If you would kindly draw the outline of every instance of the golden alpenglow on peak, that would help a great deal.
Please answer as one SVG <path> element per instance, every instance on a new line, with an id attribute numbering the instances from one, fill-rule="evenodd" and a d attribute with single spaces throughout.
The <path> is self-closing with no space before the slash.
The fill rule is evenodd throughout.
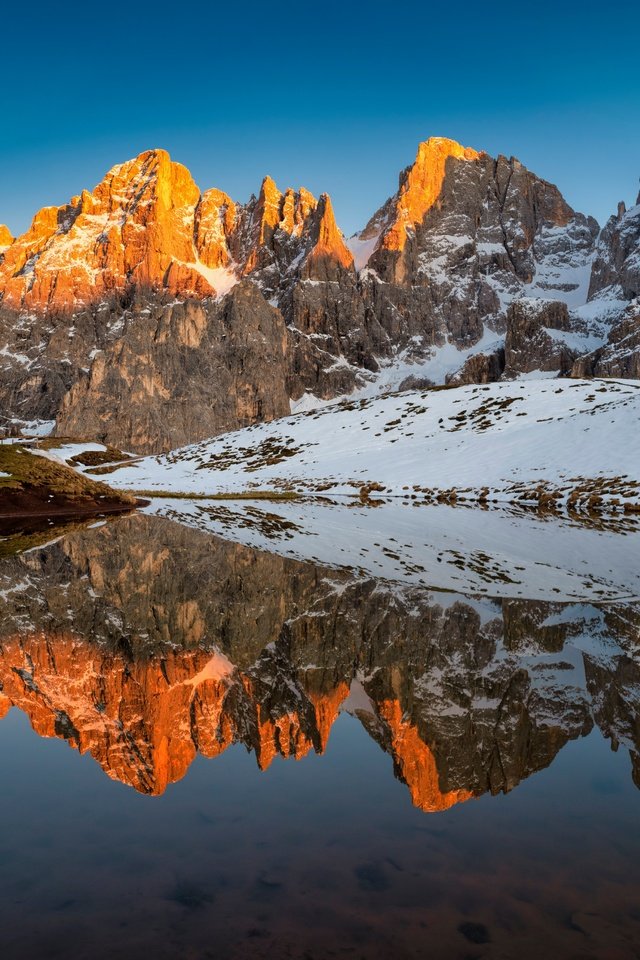
<path id="1" fill-rule="evenodd" d="M 383 246 L 390 250 L 402 250 L 407 240 L 407 228 L 413 228 L 422 223 L 426 214 L 438 201 L 447 172 L 447 167 L 451 160 L 460 161 L 473 161 L 479 159 L 482 154 L 472 148 L 464 147 L 452 139 L 433 137 L 420 143 L 414 163 L 402 175 L 395 205 L 395 216 L 390 223 L 383 240 Z"/>
<path id="2" fill-rule="evenodd" d="M 346 245 L 343 236 L 336 223 L 331 201 L 328 195 L 323 193 L 320 198 L 315 214 L 311 237 L 313 245 L 308 258 L 305 272 L 310 278 L 329 281 L 338 279 L 341 270 L 353 270 L 353 255 Z"/>
<path id="3" fill-rule="evenodd" d="M 11 245 L 0 265 L 0 286 L 4 293 L 3 305 L 25 309 L 68 308 L 97 301 L 130 284 L 160 288 L 165 285 L 165 276 L 174 263 L 194 263 L 193 224 L 200 193 L 188 170 L 180 164 L 172 162 L 166 150 L 151 150 L 112 168 L 92 192 L 84 190 L 65 206 L 44 208 L 35 216 L 30 230 Z M 214 293 L 207 284 L 203 293 Z"/>
<path id="4" fill-rule="evenodd" d="M 264 177 L 258 196 L 242 206 L 217 187 L 201 192 L 185 165 L 172 161 L 166 150 L 154 149 L 112 167 L 93 191 L 83 190 L 62 207 L 45 207 L 35 214 L 30 229 L 15 241 L 7 227 L 0 228 L 0 294 L 4 308 L 43 314 L 51 310 L 69 313 L 109 301 L 128 288 L 140 288 L 185 298 L 204 299 L 224 294 L 242 277 L 274 264 L 285 273 L 294 262 L 301 264 L 318 239 L 310 240 L 311 234 L 322 234 L 317 256 L 332 256 L 332 249 L 340 265 L 349 266 L 351 261 L 326 198 L 322 207 L 327 216 L 319 231 L 315 214 L 319 203 L 305 187 L 280 191 L 271 176 Z"/>

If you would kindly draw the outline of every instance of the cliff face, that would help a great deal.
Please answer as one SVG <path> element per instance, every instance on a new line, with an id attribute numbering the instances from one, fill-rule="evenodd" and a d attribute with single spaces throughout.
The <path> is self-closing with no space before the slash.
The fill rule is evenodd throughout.
<path id="1" fill-rule="evenodd" d="M 605 343 L 586 355 L 577 359 L 573 368 L 573 375 L 640 378 L 640 194 L 635 205 L 629 212 L 620 204 L 617 214 L 609 219 L 598 240 L 589 287 L 589 308 L 607 318 L 609 328 Z"/>
<path id="2" fill-rule="evenodd" d="M 596 245 L 597 223 L 571 209 L 557 189 L 512 159 L 490 156 L 441 137 L 420 144 L 414 163 L 401 174 L 398 189 L 355 237 L 346 242 L 337 225 L 329 196 L 317 199 L 304 188 L 281 190 L 266 176 L 256 197 L 241 205 L 216 188 L 201 192 L 185 168 L 157 149 L 113 168 L 92 192 L 85 190 L 62 207 L 43 208 L 24 235 L 14 239 L 6 228 L 0 228 L 0 403 L 6 423 L 57 419 L 59 433 L 86 421 L 106 439 L 143 452 L 158 451 L 286 412 L 289 400 L 332 398 L 379 379 L 394 389 L 409 375 L 423 383 L 482 381 L 536 371 L 637 373 L 638 208 L 611 219 Z M 535 330 L 531 350 L 526 338 L 505 367 L 505 338 L 518 338 L 524 328 Z M 567 307 L 562 328 L 545 325 L 548 302 Z M 185 385 L 195 380 L 190 412 L 185 412 Z M 237 291 L 242 282 L 253 285 L 253 294 Z M 253 348 L 261 337 L 263 362 Z"/>
<path id="3" fill-rule="evenodd" d="M 286 330 L 281 313 L 268 304 L 255 285 L 245 281 L 235 286 L 224 300 L 216 304 L 189 299 L 168 305 L 148 297 L 137 299 L 121 313 L 124 336 L 108 337 L 85 375 L 80 376 L 63 396 L 58 410 L 56 432 L 62 436 L 90 436 L 145 453 L 168 450 L 183 444 L 186 437 L 202 438 L 290 413 L 286 381 Z"/>
<path id="4" fill-rule="evenodd" d="M 637 628 L 637 611 L 608 608 L 604 611 L 531 601 L 473 602 L 416 590 L 386 590 L 381 584 L 240 547 L 156 518 L 137 515 L 94 529 L 74 532 L 51 546 L 0 561 L 0 712 L 14 705 L 28 714 L 36 732 L 65 739 L 72 747 L 91 754 L 109 776 L 148 794 L 159 794 L 184 775 L 197 753 L 213 758 L 235 743 L 247 745 L 263 770 L 277 757 L 294 758 L 325 750 L 333 724 L 342 710 L 353 714 L 392 759 L 395 775 L 408 786 L 414 805 L 431 813 L 481 794 L 508 791 L 532 773 L 548 765 L 568 740 L 586 734 L 596 721 L 614 742 L 623 741 L 637 759 L 640 740 L 629 691 L 639 683 L 625 650 Z M 596 659 L 584 653 L 584 670 L 572 668 L 571 639 L 581 637 L 593 619 L 611 640 L 611 653 Z"/>

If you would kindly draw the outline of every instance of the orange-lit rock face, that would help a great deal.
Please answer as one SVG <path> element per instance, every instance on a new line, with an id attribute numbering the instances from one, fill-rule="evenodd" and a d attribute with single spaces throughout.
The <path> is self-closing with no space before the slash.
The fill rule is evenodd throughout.
<path id="1" fill-rule="evenodd" d="M 258 269 L 269 265 L 281 252 L 280 247 L 288 241 L 299 238 L 310 229 L 318 204 L 313 195 L 303 188 L 298 191 L 288 189 L 284 194 L 280 192 L 272 178 L 267 177 L 263 180 L 258 198 L 253 209 L 248 215 L 248 223 L 240 225 L 238 238 L 234 242 L 238 250 L 238 256 L 243 262 L 243 273 L 247 275 Z"/>
<path id="2" fill-rule="evenodd" d="M 196 260 L 193 240 L 195 211 L 201 195 L 185 167 L 171 161 L 166 151 L 153 150 L 112 169 L 93 192 L 84 191 L 65 206 L 47 208 L 36 215 L 29 231 L 7 250 L 0 268 L 0 286 L 4 291 L 4 304 L 16 308 L 70 307 L 91 302 L 131 283 L 156 287 L 165 286 L 165 277 L 173 264 L 192 263 Z M 185 276 L 187 288 L 193 288 L 193 276 Z"/>
<path id="3" fill-rule="evenodd" d="M 272 716 L 258 700 L 252 679 L 239 673 L 221 653 L 201 650 L 181 651 L 158 660 L 142 660 L 130 663 L 116 654 L 108 654 L 70 636 L 56 636 L 53 643 L 43 635 L 7 642 L 0 650 L 0 718 L 15 704 L 29 716 L 32 726 L 40 736 L 64 738 L 82 753 L 90 753 L 110 777 L 149 795 L 161 795 L 169 784 L 184 777 L 197 752 L 213 758 L 248 734 L 239 728 L 250 728 L 248 746 L 254 750 L 260 769 L 266 769 L 276 756 L 300 759 L 313 749 L 323 753 L 341 704 L 348 694 L 348 686 L 343 682 L 326 695 L 312 694 L 304 717 L 291 710 Z"/>
<path id="4" fill-rule="evenodd" d="M 231 198 L 218 189 L 210 189 L 203 194 L 195 214 L 195 240 L 200 261 L 207 267 L 214 269 L 228 266 L 231 262 L 230 243 L 236 223 L 237 209 Z"/>
<path id="5" fill-rule="evenodd" d="M 320 198 L 316 212 L 314 227 L 312 234 L 312 248 L 306 261 L 304 275 L 314 279 L 335 279 L 338 269 L 353 269 L 353 256 L 346 246 L 336 223 L 330 198 L 324 193 Z"/>
<path id="6" fill-rule="evenodd" d="M 11 233 L 8 228 L 4 225 L 0 224 L 0 255 L 3 251 L 3 249 L 11 245 L 13 241 L 13 237 Z"/>
<path id="7" fill-rule="evenodd" d="M 217 293 L 208 270 L 228 269 L 239 278 L 276 261 L 288 264 L 300 253 L 317 261 L 335 260 L 336 264 L 349 266 L 352 261 L 336 225 L 329 200 L 324 195 L 319 204 L 307 190 L 280 192 L 271 178 L 265 178 L 258 198 L 242 208 L 221 190 L 211 189 L 201 195 L 187 168 L 172 161 L 164 150 L 152 150 L 113 168 L 92 192 L 84 191 L 63 207 L 47 207 L 37 213 L 28 232 L 14 241 L 6 227 L 0 228 L 0 295 L 6 307 L 39 311 L 77 308 L 98 302 L 129 286 L 149 287 L 183 297 L 207 298 Z"/>
<path id="8" fill-rule="evenodd" d="M 257 740 L 255 744 L 256 756 L 260 769 L 266 770 L 276 756 L 299 759 L 307 755 L 312 749 L 321 754 L 326 748 L 332 726 L 336 719 L 341 705 L 348 695 L 349 686 L 343 682 L 326 694 L 310 694 L 309 698 L 314 718 L 312 726 L 303 723 L 299 711 L 288 711 L 274 719 L 266 713 L 258 702 L 256 707 L 257 731 Z M 249 678 L 243 678 L 243 684 L 252 701 L 256 702 L 253 684 Z"/>
<path id="9" fill-rule="evenodd" d="M 89 753 L 110 777 L 149 795 L 161 795 L 169 784 L 184 777 L 197 752 L 212 759 L 239 741 L 254 751 L 259 768 L 265 770 L 277 756 L 300 759 L 312 751 L 323 754 L 342 704 L 349 695 L 349 685 L 343 680 L 327 691 L 304 693 L 298 709 L 276 706 L 271 689 L 266 704 L 259 679 L 240 672 L 219 652 L 199 649 L 170 652 L 161 659 L 129 660 L 68 635 L 38 635 L 6 641 L 0 649 L 0 719 L 14 705 L 26 713 L 39 736 L 63 738 L 82 753 Z M 379 720 L 389 732 L 390 747 L 396 769 L 409 788 L 414 804 L 426 812 L 442 811 L 470 797 L 468 790 L 440 791 L 434 756 L 413 725 L 402 719 L 402 707 L 397 700 L 385 700 L 376 708 Z M 185 617 L 193 619 L 192 611 L 184 610 Z"/>
<path id="10" fill-rule="evenodd" d="M 280 192 L 271 178 L 267 177 L 263 182 L 258 200 L 249 204 L 243 215 L 246 221 L 240 223 L 236 238 L 231 240 L 237 257 L 244 263 L 243 272 L 249 274 L 263 270 L 260 280 L 265 290 L 275 281 L 272 272 L 275 266 L 277 276 L 287 281 L 299 276 L 304 279 L 323 280 L 337 280 L 343 271 L 353 269 L 353 259 L 336 224 L 330 200 L 324 193 L 318 201 L 306 190 Z"/>
<path id="11" fill-rule="evenodd" d="M 422 223 L 426 214 L 436 203 L 441 193 L 447 169 L 447 163 L 452 159 L 470 161 L 479 159 L 481 154 L 473 149 L 462 146 L 455 141 L 444 138 L 431 138 L 420 144 L 414 164 L 401 175 L 400 187 L 395 200 L 393 212 L 382 239 L 382 245 L 385 249 L 399 251 L 403 250 L 407 240 L 407 232 Z"/>
<path id="12" fill-rule="evenodd" d="M 167 658 L 162 664 L 147 662 L 127 663 L 120 657 L 103 653 L 69 637 L 57 637 L 50 646 L 44 637 L 33 637 L 26 648 L 19 640 L 3 646 L 0 658 L 4 696 L 28 715 L 35 731 L 45 737 L 62 736 L 82 753 L 88 752 L 98 761 L 108 775 L 145 793 L 155 795 L 163 793 L 168 784 L 184 776 L 196 753 L 189 720 L 191 708 L 212 721 L 219 716 L 232 668 L 221 655 L 200 651 Z M 227 744 L 217 743 L 215 749 L 209 744 L 210 752 L 220 752 Z"/>
<path id="13" fill-rule="evenodd" d="M 400 775 L 409 788 L 414 805 L 426 812 L 440 812 L 471 798 L 472 794 L 465 790 L 441 791 L 434 755 L 428 746 L 421 739 L 415 726 L 403 719 L 400 703 L 396 700 L 384 700 L 379 707 L 379 715 L 386 723 L 391 733 L 391 750 Z"/>

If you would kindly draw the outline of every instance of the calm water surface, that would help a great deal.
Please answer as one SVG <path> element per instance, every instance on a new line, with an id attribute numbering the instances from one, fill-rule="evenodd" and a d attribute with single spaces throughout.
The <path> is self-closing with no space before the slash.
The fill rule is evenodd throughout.
<path id="1" fill-rule="evenodd" d="M 640 606 L 631 600 L 600 604 L 479 598 L 392 584 L 251 549 L 157 518 L 137 514 L 99 526 L 75 528 L 47 546 L 40 535 L 20 542 L 17 555 L 6 540 L 0 564 L 0 911 L 3 958 L 288 958 L 635 958 L 640 956 Z"/>

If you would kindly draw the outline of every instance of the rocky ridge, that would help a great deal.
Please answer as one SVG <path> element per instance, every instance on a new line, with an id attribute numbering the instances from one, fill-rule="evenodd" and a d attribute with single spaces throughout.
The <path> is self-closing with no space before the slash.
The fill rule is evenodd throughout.
<path id="1" fill-rule="evenodd" d="M 415 162 L 400 175 L 399 188 L 359 234 L 346 241 L 337 226 L 329 196 L 317 199 L 304 188 L 281 190 L 266 176 L 257 196 L 240 205 L 216 188 L 201 193 L 187 169 L 156 149 L 113 168 L 92 192 L 85 190 L 64 206 L 41 209 L 23 237 L 0 231 L 0 401 L 7 430 L 12 422 L 55 421 L 57 432 L 75 432 L 84 421 L 94 437 L 151 453 L 289 412 L 289 403 L 310 404 L 357 390 L 398 389 L 410 376 L 414 384 L 481 382 L 539 372 L 637 375 L 636 318 L 639 206 L 612 219 L 599 237 L 596 221 L 572 210 L 555 187 L 535 176 L 514 158 L 492 157 L 444 138 L 432 138 L 419 146 Z"/>

